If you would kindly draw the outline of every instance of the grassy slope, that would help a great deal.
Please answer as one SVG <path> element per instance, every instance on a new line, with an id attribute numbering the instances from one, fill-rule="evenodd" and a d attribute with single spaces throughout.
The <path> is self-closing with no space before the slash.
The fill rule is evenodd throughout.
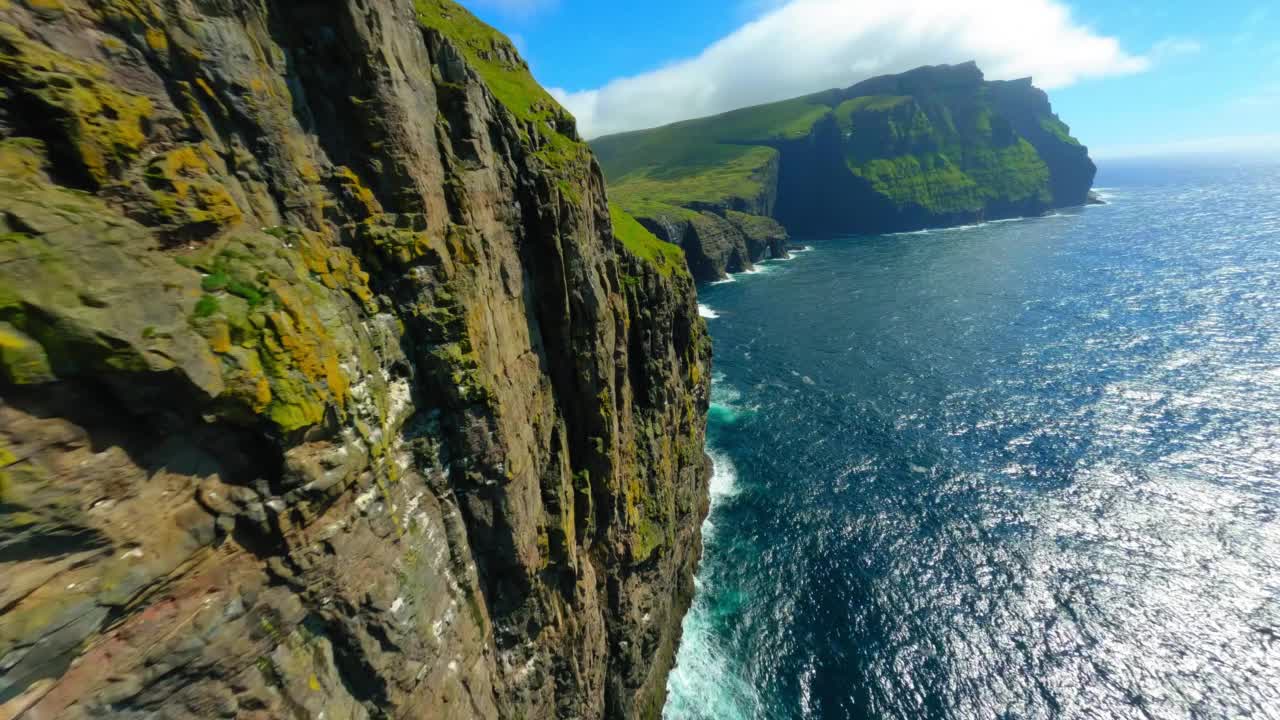
<path id="1" fill-rule="evenodd" d="M 419 23 L 441 33 L 459 45 L 468 62 L 479 74 L 499 102 L 527 125 L 525 132 L 537 132 L 545 142 L 537 154 L 558 175 L 561 186 L 570 187 L 568 175 L 577 172 L 585 174 L 589 169 L 588 147 L 576 137 L 576 131 L 565 131 L 574 125 L 571 115 L 536 81 L 508 38 L 472 15 L 451 0 L 414 0 Z M 650 262 L 666 277 L 674 271 L 687 273 L 682 250 L 678 247 L 659 240 L 629 215 L 611 204 L 610 212 L 615 234 L 625 247 L 635 255 Z"/>
<path id="2" fill-rule="evenodd" d="M 669 277 L 673 273 L 687 276 L 689 272 L 683 250 L 679 246 L 660 240 L 620 207 L 614 203 L 610 203 L 609 208 L 615 236 L 631 253 L 651 263 L 662 274 Z"/>
<path id="3" fill-rule="evenodd" d="M 870 182 L 873 188 L 899 208 L 917 207 L 936 215 L 977 213 L 991 202 L 1022 202 L 1034 199 L 1048 202 L 1048 168 L 1027 140 L 1011 137 L 1000 140 L 992 125 L 993 113 L 983 87 L 974 92 L 924 94 L 914 97 L 858 97 L 845 102 L 835 112 L 844 132 L 853 134 L 846 146 L 846 165 L 853 174 Z M 858 142 L 858 137 L 866 137 L 870 142 Z"/>
<path id="4" fill-rule="evenodd" d="M 876 112 L 883 112 L 900 106 L 912 100 L 909 96 L 863 96 L 850 99 L 837 106 L 835 110 L 836 119 L 841 125 L 846 127 L 851 125 L 853 117 L 858 113 L 871 111 Z"/>
<path id="5" fill-rule="evenodd" d="M 480 75 L 490 90 L 505 107 L 522 120 L 546 128 L 548 139 L 563 150 L 582 143 L 556 130 L 571 121 L 571 115 L 532 77 L 527 65 L 519 57 L 512 43 L 506 36 L 482 22 L 451 0 L 415 0 L 415 9 L 420 23 L 441 33 L 459 45 L 468 62 Z"/>
<path id="6" fill-rule="evenodd" d="M 778 151 L 758 143 L 804 137 L 831 108 L 811 96 L 736 111 L 649 130 L 606 137 L 593 142 L 592 146 L 609 178 L 612 197 L 633 213 L 648 214 L 693 202 L 718 204 L 733 198 L 754 198 L 763 191 L 768 167 Z"/>
<path id="7" fill-rule="evenodd" d="M 844 132 L 854 134 L 845 147 L 847 167 L 899 208 L 918 207 L 932 213 L 975 213 L 991 200 L 1021 201 L 1034 198 L 1047 199 L 1048 170 L 1036 151 L 1025 140 L 999 141 L 993 127 L 993 111 L 982 88 L 939 87 L 936 91 L 918 88 L 914 95 L 878 94 L 849 97 L 845 91 L 832 91 L 657 128 L 596 139 L 592 145 L 609 179 L 611 197 L 633 215 L 653 217 L 662 214 L 680 217 L 679 207 L 697 203 L 724 204 L 731 198 L 753 199 L 762 193 L 769 163 L 777 156 L 772 142 L 804 138 L 822 117 L 831 114 Z M 1078 145 L 1058 118 L 1049 115 L 1041 121 L 1046 130 L 1063 141 Z"/>
<path id="8" fill-rule="evenodd" d="M 527 118 L 538 104 L 559 108 L 558 104 L 533 79 L 524 66 L 504 62 L 491 56 L 494 48 L 512 48 L 512 44 L 506 36 L 479 20 L 450 0 L 415 0 L 415 10 L 422 25 L 436 29 L 460 45 L 473 67 L 480 73 L 491 90 L 512 110 Z"/>

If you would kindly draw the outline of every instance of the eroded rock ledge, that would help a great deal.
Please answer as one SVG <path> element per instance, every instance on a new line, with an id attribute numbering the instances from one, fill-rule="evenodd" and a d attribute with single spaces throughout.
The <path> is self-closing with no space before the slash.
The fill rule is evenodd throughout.
<path id="1" fill-rule="evenodd" d="M 366 718 L 657 717 L 691 589 L 709 478 L 702 448 L 711 352 L 689 274 L 636 253 L 613 232 L 601 175 L 568 116 L 532 80 L 511 44 L 449 1 L 0 0 L 0 577 L 0 716 L 36 720 L 90 717 Z"/>

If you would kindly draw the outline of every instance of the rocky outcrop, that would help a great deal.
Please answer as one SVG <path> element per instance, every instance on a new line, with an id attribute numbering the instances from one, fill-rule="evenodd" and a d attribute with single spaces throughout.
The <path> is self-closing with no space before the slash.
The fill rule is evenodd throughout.
<path id="1" fill-rule="evenodd" d="M 613 198 L 651 229 L 677 228 L 663 237 L 684 244 L 695 277 L 710 281 L 762 257 L 721 226 L 743 226 L 728 215 L 736 212 L 774 219 L 796 236 L 892 232 L 1041 214 L 1049 209 L 1086 203 L 1096 170 L 1086 151 L 1051 109 L 1047 96 L 1027 80 L 988 83 L 974 62 L 961 65 L 925 67 L 901 74 L 874 78 L 850 87 L 655 129 L 601 138 L 592 142 L 610 179 Z M 708 232 L 695 227 L 692 214 L 708 215 L 731 221 Z"/>
<path id="2" fill-rule="evenodd" d="M 106 717 L 380 718 L 657 717 L 690 594 L 707 502 L 707 462 L 702 452 L 710 349 L 689 276 L 634 253 L 613 230 L 601 175 L 568 116 L 532 80 L 510 44 L 450 1 L 65 0 L 0 4 L 0 577 L 0 717 L 31 719 Z"/>
<path id="3" fill-rule="evenodd" d="M 789 237 L 785 229 L 771 218 L 725 209 L 699 211 L 673 208 L 658 211 L 648 216 L 638 216 L 639 221 L 656 236 L 683 249 L 693 276 L 701 280 L 715 280 L 725 278 L 727 274 L 753 270 L 755 262 L 765 259 L 789 257 L 787 250 Z"/>
<path id="4" fill-rule="evenodd" d="M 1051 110 L 1047 96 L 1027 80 L 987 83 L 975 63 L 928 67 L 897 75 L 874 78 L 844 90 L 820 96 L 833 110 L 817 121 L 805 138 L 774 141 L 782 157 L 776 217 L 794 233 L 810 234 L 894 232 L 1040 214 L 1054 208 L 1085 204 L 1096 170 L 1085 149 Z"/>
<path id="5" fill-rule="evenodd" d="M 1089 156 L 1087 148 L 1075 140 L 1053 112 L 1047 94 L 1033 86 L 1030 77 L 1015 81 L 989 82 L 985 85 L 988 96 L 1015 133 L 1027 139 L 1043 160 L 1049 171 L 1049 190 L 1053 205 L 1060 207 L 1084 205 L 1091 202 L 1090 192 L 1097 169 Z"/>

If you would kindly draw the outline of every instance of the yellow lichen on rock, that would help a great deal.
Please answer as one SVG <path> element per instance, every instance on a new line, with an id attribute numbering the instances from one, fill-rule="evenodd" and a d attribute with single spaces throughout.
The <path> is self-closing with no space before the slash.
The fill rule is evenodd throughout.
<path id="1" fill-rule="evenodd" d="M 219 228 L 237 223 L 243 218 L 240 209 L 228 191 L 211 173 L 211 164 L 221 162 L 206 142 L 197 146 L 185 145 L 157 157 L 148 164 L 145 174 L 145 181 L 152 193 L 151 198 L 162 222 L 178 226 L 201 225 Z"/>
<path id="2" fill-rule="evenodd" d="M 55 13 L 59 13 L 65 11 L 65 6 L 62 0 L 24 0 L 24 4 L 33 10 L 40 12 Z"/>
<path id="3" fill-rule="evenodd" d="M 281 347 L 288 356 L 291 364 L 308 380 L 327 388 L 340 407 L 345 404 L 348 389 L 348 385 L 338 366 L 336 349 L 323 322 L 317 316 L 313 305 L 302 300 L 291 285 L 273 280 L 269 285 L 283 308 L 282 312 L 271 313 L 269 317 Z"/>
<path id="4" fill-rule="evenodd" d="M 256 350 L 233 346 L 223 353 L 226 396 L 231 399 L 243 402 L 254 415 L 264 415 L 273 400 L 270 382 L 267 378 Z"/>
<path id="5" fill-rule="evenodd" d="M 148 46 L 153 50 L 157 52 L 166 52 L 169 46 L 167 37 L 163 30 L 156 28 L 149 28 L 145 33 L 145 38 Z"/>
<path id="6" fill-rule="evenodd" d="M 35 178 L 43 174 L 43 167 L 45 163 L 44 146 L 40 141 L 29 138 L 8 138 L 0 141 L 0 176 L 15 180 L 25 180 Z"/>
<path id="7" fill-rule="evenodd" d="M 408 266 L 432 252 L 442 253 L 443 249 L 438 242 L 433 242 L 432 236 L 420 227 L 412 225 L 408 227 L 396 227 L 393 216 L 379 214 L 361 223 L 357 229 L 362 241 L 376 248 L 380 255 L 401 265 Z"/>
<path id="8" fill-rule="evenodd" d="M 354 171 L 345 166 L 340 166 L 334 170 L 334 177 L 359 203 L 368 216 L 374 216 L 382 213 L 381 206 L 370 189 L 364 186 L 359 177 Z"/>
<path id="9" fill-rule="evenodd" d="M 8 323 L 0 321 L 0 377 L 16 385 L 28 385 L 49 382 L 55 379 L 46 353 L 40 344 Z"/>
<path id="10" fill-rule="evenodd" d="M 92 5 L 102 15 L 104 19 L 122 21 L 131 23 L 135 22 L 150 26 L 158 22 L 159 13 L 151 0 L 100 0 Z"/>
<path id="11" fill-rule="evenodd" d="M 184 259 L 184 263 L 204 271 L 205 311 L 197 310 L 191 321 L 221 359 L 227 397 L 254 415 L 263 416 L 285 433 L 320 423 L 331 407 L 340 416 L 345 413 L 350 394 L 350 381 L 342 367 L 344 348 L 352 343 L 348 331 L 332 317 L 356 307 L 343 291 L 349 291 L 353 298 L 372 297 L 364 274 L 346 249 L 327 247 L 320 234 L 275 227 L 267 233 L 249 233 L 218 241 Z M 333 265 L 339 267 L 341 275 L 334 275 Z"/>
<path id="12" fill-rule="evenodd" d="M 231 352 L 233 346 L 231 340 L 230 330 L 229 326 L 225 320 L 217 320 L 212 324 L 208 339 L 212 350 L 217 353 L 224 354 Z"/>
<path id="13" fill-rule="evenodd" d="M 331 244 L 319 233 L 288 228 L 275 228 L 268 231 L 286 242 L 296 250 L 309 271 L 327 288 L 335 290 L 345 290 L 354 296 L 368 309 L 374 309 L 373 293 L 369 286 L 369 275 L 361 268 L 358 260 L 349 249 Z"/>
<path id="14" fill-rule="evenodd" d="M 30 40 L 16 27 L 0 22 L 0 77 L 14 86 L 13 92 L 21 93 L 52 111 L 51 125 L 61 131 L 89 179 L 100 185 L 111 179 L 140 152 L 147 139 L 146 123 L 155 111 L 150 98 L 123 90 L 108 81 L 106 69 L 96 64 L 71 58 Z"/>
<path id="15" fill-rule="evenodd" d="M 175 84 L 178 89 L 178 104 L 189 123 L 207 139 L 217 138 L 218 134 L 210 119 L 203 109 L 195 94 L 191 82 L 179 81 Z"/>

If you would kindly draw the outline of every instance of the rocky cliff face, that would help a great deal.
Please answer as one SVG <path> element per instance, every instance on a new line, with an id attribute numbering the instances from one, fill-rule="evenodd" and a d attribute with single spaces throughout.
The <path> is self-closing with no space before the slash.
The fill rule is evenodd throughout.
<path id="1" fill-rule="evenodd" d="M 723 278 L 726 274 L 753 270 L 754 263 L 763 259 L 788 257 L 788 233 L 781 225 L 768 216 L 747 213 L 725 208 L 700 210 L 662 209 L 651 215 L 638 216 L 638 220 L 655 235 L 664 241 L 681 247 L 686 255 L 689 269 L 696 278 L 707 280 Z"/>
<path id="2" fill-rule="evenodd" d="M 0 577 L 0 717 L 339 718 L 657 717 L 692 584 L 709 477 L 702 449 L 710 349 L 687 272 L 656 264 L 613 231 L 601 175 L 566 114 L 533 82 L 510 44 L 449 1 L 0 0 Z"/>
<path id="3" fill-rule="evenodd" d="M 988 83 L 974 63 L 922 68 L 904 74 L 871 79 L 843 91 L 833 91 L 821 97 L 833 110 L 816 122 L 807 137 L 776 141 L 782 160 L 776 217 L 793 232 L 808 234 L 890 232 L 1039 214 L 1053 208 L 1085 203 L 1097 170 L 1083 148 L 1052 111 L 1046 95 L 1027 80 Z"/>
<path id="4" fill-rule="evenodd" d="M 1047 96 L 1027 80 L 988 83 L 974 63 L 964 65 L 927 67 L 898 75 L 874 78 L 847 88 L 646 131 L 602 138 L 592 142 L 610 179 L 615 200 L 666 239 L 684 246 L 695 276 L 706 281 L 749 266 L 776 244 L 758 240 L 766 230 L 733 232 L 725 227 L 745 227 L 730 216 L 733 211 L 772 219 L 796 235 L 890 232 L 1038 214 L 1049 209 L 1086 203 L 1096 170 L 1086 150 L 1051 110 Z"/>

